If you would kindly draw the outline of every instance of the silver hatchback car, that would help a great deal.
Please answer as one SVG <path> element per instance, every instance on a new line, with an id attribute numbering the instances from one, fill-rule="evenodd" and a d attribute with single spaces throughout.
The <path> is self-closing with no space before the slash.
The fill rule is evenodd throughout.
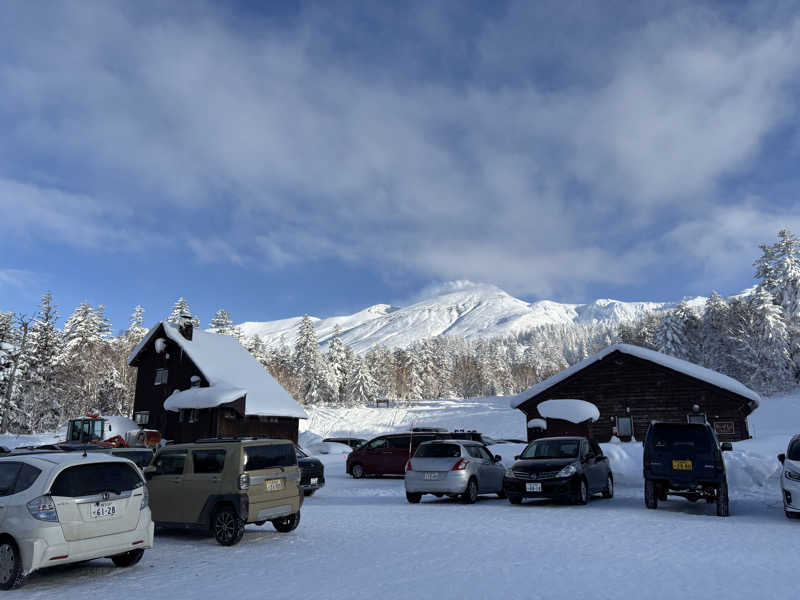
<path id="1" fill-rule="evenodd" d="M 500 499 L 505 497 L 503 490 L 503 478 L 505 469 L 500 456 L 492 456 L 487 447 L 479 442 L 463 440 L 435 440 L 420 444 L 416 452 L 406 465 L 405 480 L 406 497 L 409 503 L 419 503 L 423 494 L 432 494 L 438 497 L 446 496 L 459 498 L 466 503 L 475 503 L 479 494 L 495 493 Z"/>

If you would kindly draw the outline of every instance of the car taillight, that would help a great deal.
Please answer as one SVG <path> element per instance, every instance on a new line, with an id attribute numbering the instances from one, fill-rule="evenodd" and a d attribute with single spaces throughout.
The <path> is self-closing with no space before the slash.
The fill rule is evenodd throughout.
<path id="1" fill-rule="evenodd" d="M 411 471 L 413 470 L 410 458 L 407 462 L 405 470 L 407 471 Z"/>
<path id="2" fill-rule="evenodd" d="M 140 506 L 140 510 L 143 510 L 148 507 L 149 499 L 149 493 L 148 489 L 146 485 L 142 485 L 143 493 L 142 501 Z"/>
<path id="3" fill-rule="evenodd" d="M 453 471 L 456 471 L 465 470 L 467 466 L 470 462 L 463 458 L 460 458 L 455 464 L 452 468 Z"/>
<path id="4" fill-rule="evenodd" d="M 249 489 L 250 481 L 250 477 L 248 473 L 244 473 L 239 476 L 238 486 L 240 490 L 245 490 Z"/>
<path id="5" fill-rule="evenodd" d="M 31 516 L 38 520 L 52 522 L 58 522 L 58 517 L 55 505 L 52 499 L 49 495 L 42 495 L 28 502 L 27 507 Z"/>

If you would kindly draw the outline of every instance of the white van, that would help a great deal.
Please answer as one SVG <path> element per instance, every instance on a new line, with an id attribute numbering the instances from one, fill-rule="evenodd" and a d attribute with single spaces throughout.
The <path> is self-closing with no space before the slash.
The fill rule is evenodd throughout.
<path id="1" fill-rule="evenodd" d="M 147 488 L 140 472 L 129 460 L 98 453 L 12 453 L 0 459 L 0 589 L 9 589 L 20 586 L 27 575 L 40 568 L 98 558 L 109 557 L 118 566 L 130 566 L 139 562 L 145 549 L 152 547 L 154 529 L 149 509 Z"/>

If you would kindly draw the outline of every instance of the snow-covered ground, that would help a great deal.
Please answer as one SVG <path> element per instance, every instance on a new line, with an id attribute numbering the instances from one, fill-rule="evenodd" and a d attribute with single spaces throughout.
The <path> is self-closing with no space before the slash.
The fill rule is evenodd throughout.
<path id="1" fill-rule="evenodd" d="M 617 494 L 612 500 L 596 499 L 583 507 L 537 502 L 512 507 L 507 501 L 486 496 L 473 506 L 426 496 L 418 506 L 405 502 L 402 478 L 353 480 L 344 474 L 344 454 L 322 454 L 328 485 L 304 502 L 300 527 L 290 534 L 278 534 L 270 526 L 248 527 L 242 544 L 228 549 L 203 536 L 177 532 L 157 536 L 155 545 L 136 568 L 116 570 L 107 559 L 35 573 L 15 596 L 34 599 L 74 595 L 100 597 L 125 595 L 185 598 L 390 598 L 668 598 L 685 597 L 797 599 L 795 570 L 800 524 L 784 518 L 778 490 L 776 453 L 783 451 L 790 435 L 800 428 L 800 394 L 765 399 L 750 421 L 756 439 L 735 444 L 735 451 L 726 455 L 732 486 L 732 517 L 716 518 L 713 505 L 678 500 L 661 503 L 655 512 L 644 508 L 641 487 L 641 446 L 637 444 L 604 444 L 618 478 Z M 507 398 L 450 403 L 429 403 L 414 409 L 312 409 L 305 439 L 314 441 L 315 435 L 370 435 L 415 425 L 474 428 L 496 437 L 520 437 L 524 431 L 523 415 L 507 408 Z M 501 443 L 493 450 L 511 460 L 520 446 Z"/>

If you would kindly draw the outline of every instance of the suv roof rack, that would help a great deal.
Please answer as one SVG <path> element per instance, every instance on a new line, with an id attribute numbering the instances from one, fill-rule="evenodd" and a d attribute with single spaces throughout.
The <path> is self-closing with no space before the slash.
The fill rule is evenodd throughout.
<path id="1" fill-rule="evenodd" d="M 194 443 L 233 443 L 243 441 L 268 440 L 281 439 L 279 438 L 258 437 L 252 436 L 231 436 L 229 437 L 213 437 L 196 439 Z M 293 442 L 289 438 L 283 441 Z"/>
<path id="2" fill-rule="evenodd" d="M 411 430 L 412 433 L 445 433 L 449 431 L 445 428 L 435 427 L 412 427 Z"/>

